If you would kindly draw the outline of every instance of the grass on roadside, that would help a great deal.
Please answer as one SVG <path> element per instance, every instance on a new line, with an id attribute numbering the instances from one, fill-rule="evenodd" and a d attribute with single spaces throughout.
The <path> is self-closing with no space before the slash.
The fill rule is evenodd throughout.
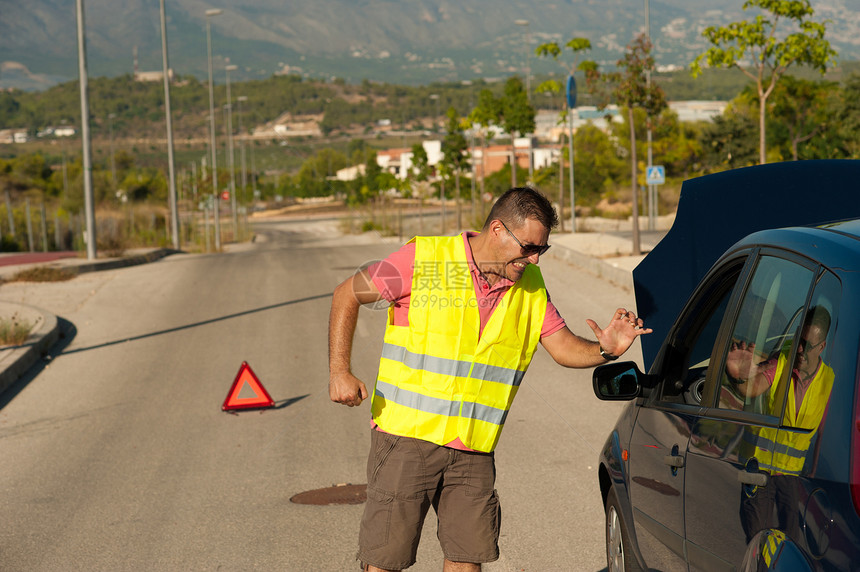
<path id="1" fill-rule="evenodd" d="M 72 269 L 43 266 L 38 266 L 22 270 L 5 280 L 7 282 L 57 282 L 70 280 L 78 274 Z"/>
<path id="2" fill-rule="evenodd" d="M 29 336 L 32 326 L 30 323 L 21 321 L 16 314 L 13 314 L 11 318 L 0 318 L 0 346 L 15 346 L 23 344 Z"/>

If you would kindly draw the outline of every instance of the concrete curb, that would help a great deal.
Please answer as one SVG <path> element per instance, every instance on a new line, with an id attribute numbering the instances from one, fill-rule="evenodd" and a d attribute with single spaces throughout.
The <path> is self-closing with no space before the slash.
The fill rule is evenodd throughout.
<path id="1" fill-rule="evenodd" d="M 142 254 L 134 255 L 126 257 L 76 264 L 55 264 L 55 266 L 67 268 L 74 271 L 78 274 L 122 268 L 154 262 L 169 255 L 183 253 L 181 251 L 170 249 L 158 249 Z"/>
<path id="2" fill-rule="evenodd" d="M 28 305 L 5 302 L 0 302 L 0 311 L 13 310 L 13 315 L 18 314 L 25 321 L 35 320 L 36 323 L 26 343 L 20 346 L 13 346 L 0 349 L 0 393 L 2 393 L 20 379 L 58 340 L 60 331 L 57 317 L 49 312 Z"/>

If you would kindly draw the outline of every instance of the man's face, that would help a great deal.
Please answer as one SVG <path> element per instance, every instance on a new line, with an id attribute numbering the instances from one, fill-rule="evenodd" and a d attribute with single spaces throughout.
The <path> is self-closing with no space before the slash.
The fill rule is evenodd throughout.
<path id="1" fill-rule="evenodd" d="M 795 362 L 795 367 L 800 370 L 809 373 L 817 367 L 820 356 L 826 346 L 825 335 L 818 326 L 812 325 L 808 325 L 803 328 L 801 335 L 801 340 Z"/>
<path id="2" fill-rule="evenodd" d="M 497 261 L 505 266 L 499 272 L 510 280 L 516 282 L 522 275 L 528 264 L 537 264 L 540 256 L 537 252 L 527 256 L 523 251 L 522 246 L 539 245 L 546 245 L 550 231 L 535 219 L 529 218 L 519 227 L 508 225 L 508 229 L 499 221 L 494 222 L 491 228 L 496 234 L 498 247 L 497 254 Z"/>

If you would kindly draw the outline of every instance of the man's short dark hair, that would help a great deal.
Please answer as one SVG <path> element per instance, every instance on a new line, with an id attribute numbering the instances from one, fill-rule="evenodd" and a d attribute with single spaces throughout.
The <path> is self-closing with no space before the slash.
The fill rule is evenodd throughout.
<path id="1" fill-rule="evenodd" d="M 831 322 L 831 315 L 823 306 L 814 306 L 810 308 L 805 320 L 806 324 L 811 327 L 814 326 L 820 328 L 822 335 L 826 337 L 830 328 Z"/>
<path id="2" fill-rule="evenodd" d="M 535 219 L 550 231 L 558 226 L 558 216 L 550 201 L 541 193 L 535 189 L 528 187 L 516 187 L 508 190 L 498 199 L 492 208 L 484 224 L 484 231 L 488 229 L 491 221 L 498 220 L 515 227 L 521 227 L 528 218 Z"/>

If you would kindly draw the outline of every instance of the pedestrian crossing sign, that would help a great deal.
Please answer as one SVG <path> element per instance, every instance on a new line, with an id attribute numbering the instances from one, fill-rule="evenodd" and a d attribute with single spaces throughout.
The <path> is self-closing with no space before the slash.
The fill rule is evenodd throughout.
<path id="1" fill-rule="evenodd" d="M 655 165 L 647 167 L 646 172 L 646 183 L 649 185 L 660 185 L 665 183 L 665 173 L 664 166 L 660 165 Z"/>

